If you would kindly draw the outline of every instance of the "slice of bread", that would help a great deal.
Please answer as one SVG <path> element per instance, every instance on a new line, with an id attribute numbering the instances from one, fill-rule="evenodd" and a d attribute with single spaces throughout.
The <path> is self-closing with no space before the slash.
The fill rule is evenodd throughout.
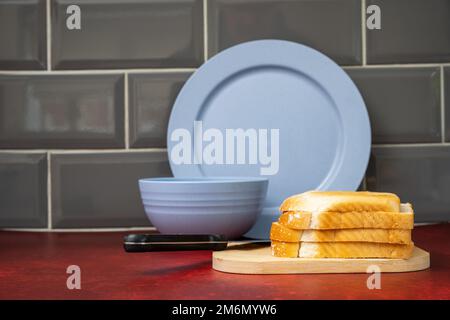
<path id="1" fill-rule="evenodd" d="M 287 242 L 275 241 L 271 241 L 271 245 L 272 255 L 276 257 L 278 257 L 293 258 L 298 257 L 300 247 L 300 243 L 298 242 Z"/>
<path id="2" fill-rule="evenodd" d="M 381 243 L 359 242 L 300 242 L 296 243 L 292 242 L 288 242 L 272 241 L 271 247 L 273 256 L 280 257 L 288 257 L 293 258 L 297 257 L 304 258 L 378 258 L 401 259 L 407 259 L 411 256 L 414 245 L 413 243 L 407 244 L 391 244 Z"/>
<path id="3" fill-rule="evenodd" d="M 275 221 L 272 225 L 270 233 L 270 239 L 273 240 L 285 242 L 369 242 L 388 243 L 409 244 L 412 242 L 411 237 L 411 230 L 407 229 L 351 229 L 317 230 L 297 230 L 289 228 Z"/>
<path id="4" fill-rule="evenodd" d="M 292 211 L 284 212 L 279 219 L 280 224 L 292 229 L 339 229 L 368 228 L 393 229 L 412 229 L 414 224 L 414 215 L 412 207 L 409 203 L 400 205 L 400 212 L 371 211 L 363 212 L 354 211 L 352 212 L 330 212 L 324 211 L 318 212 Z"/>
<path id="5" fill-rule="evenodd" d="M 398 196 L 392 193 L 387 193 L 369 192 L 365 191 L 361 192 L 341 191 L 311 191 L 292 196 L 288 198 L 280 205 L 280 212 L 293 211 L 303 211 L 315 213 L 328 212 L 370 212 L 374 211 L 385 212 L 398 212 L 400 209 L 400 200 Z"/>

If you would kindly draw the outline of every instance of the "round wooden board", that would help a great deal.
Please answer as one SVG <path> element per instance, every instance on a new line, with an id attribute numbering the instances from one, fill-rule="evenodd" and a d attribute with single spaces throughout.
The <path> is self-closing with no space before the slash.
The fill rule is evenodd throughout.
<path id="1" fill-rule="evenodd" d="M 374 265 L 378 266 L 382 272 L 405 272 L 423 270 L 429 268 L 430 264 L 430 257 L 429 253 L 419 248 L 415 247 L 412 255 L 408 260 L 400 259 L 346 259 L 324 258 L 317 259 L 305 258 L 281 258 L 272 256 L 270 246 L 265 246 L 251 245 L 247 244 L 245 245 L 237 245 L 226 250 L 213 252 L 212 265 L 215 270 L 231 273 L 250 274 L 296 274 L 319 273 L 366 273 L 369 266 Z"/>

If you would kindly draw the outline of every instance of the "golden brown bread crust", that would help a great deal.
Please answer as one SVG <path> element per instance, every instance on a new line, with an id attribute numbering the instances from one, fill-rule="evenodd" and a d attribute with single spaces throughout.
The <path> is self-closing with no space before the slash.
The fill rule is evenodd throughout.
<path id="1" fill-rule="evenodd" d="M 364 228 L 397 229 L 413 229 L 414 221 L 414 215 L 413 210 L 410 204 L 401 204 L 401 212 L 345 212 L 341 213 L 333 212 L 324 212 L 316 214 L 309 212 L 292 212 L 294 211 L 284 212 L 279 218 L 279 222 L 283 225 L 290 228 L 299 230 L 308 229 L 341 229 Z"/>
<path id="2" fill-rule="evenodd" d="M 408 244 L 392 244 L 378 243 L 356 242 L 331 242 L 311 243 L 305 242 L 299 243 L 272 241 L 272 255 L 279 257 L 284 257 L 317 258 L 378 258 L 401 259 L 408 259 L 411 255 L 414 247 L 414 243 Z M 300 248 L 295 254 L 297 248 Z"/>
<path id="3" fill-rule="evenodd" d="M 311 219 L 312 214 L 309 212 L 285 212 L 279 217 L 278 222 L 283 225 L 290 228 L 299 230 L 310 229 L 310 225 Z M 319 229 L 323 229 L 322 224 L 318 227 L 322 227 Z M 339 227 L 337 227 L 333 229 L 337 229 Z"/>
<path id="4" fill-rule="evenodd" d="M 327 230 L 297 230 L 289 228 L 277 222 L 273 222 L 271 227 L 270 236 L 271 240 L 286 242 L 369 242 L 388 243 L 409 244 L 412 242 L 411 237 L 411 230 L 405 229 L 349 229 Z"/>
<path id="5" fill-rule="evenodd" d="M 389 193 L 367 192 L 350 192 L 346 191 L 328 192 L 312 191 L 293 196 L 285 200 L 280 207 L 281 215 L 278 221 L 272 224 L 271 233 L 271 246 L 273 255 L 279 257 L 330 258 L 389 258 L 406 259 L 410 257 L 414 246 L 411 240 L 411 232 L 414 222 L 414 214 L 411 204 L 400 204 L 400 199 L 395 194 Z"/>
<path id="6" fill-rule="evenodd" d="M 303 230 L 297 230 L 289 228 L 283 225 L 278 222 L 273 222 L 271 226 L 270 235 L 270 239 L 273 240 L 281 241 L 286 242 L 300 242 L 302 236 Z"/>
<path id="7" fill-rule="evenodd" d="M 271 244 L 272 255 L 276 257 L 283 257 L 287 258 L 298 257 L 298 255 L 300 244 L 299 242 L 284 242 L 272 241 Z"/>
<path id="8" fill-rule="evenodd" d="M 394 212 L 399 212 L 400 208 L 400 200 L 398 196 L 392 193 L 385 193 L 362 191 L 358 192 L 346 191 L 311 191 L 292 196 L 288 198 L 280 205 L 280 212 L 293 211 L 306 211 L 315 213 L 326 212 L 369 212 L 373 211 Z"/>

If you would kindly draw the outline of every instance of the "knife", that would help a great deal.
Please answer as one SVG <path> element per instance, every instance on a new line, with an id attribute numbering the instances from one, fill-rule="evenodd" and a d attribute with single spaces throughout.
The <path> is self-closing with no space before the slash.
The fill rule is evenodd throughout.
<path id="1" fill-rule="evenodd" d="M 225 250 L 230 242 L 244 244 L 261 243 L 263 244 L 270 243 L 270 240 L 248 240 L 228 241 L 223 235 L 205 235 L 195 234 L 191 235 L 187 234 L 167 234 L 163 235 L 159 234 L 131 234 L 124 237 L 124 250 L 127 252 L 145 252 L 168 251 L 201 250 L 209 250 L 218 251 Z"/>

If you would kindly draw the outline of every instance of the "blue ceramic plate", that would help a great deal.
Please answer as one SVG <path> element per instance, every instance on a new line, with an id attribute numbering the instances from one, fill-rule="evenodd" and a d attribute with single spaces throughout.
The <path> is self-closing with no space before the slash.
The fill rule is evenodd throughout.
<path id="1" fill-rule="evenodd" d="M 266 239 L 272 221 L 279 215 L 277 208 L 286 197 L 312 189 L 323 190 L 355 190 L 359 186 L 367 166 L 371 143 L 369 119 L 363 99 L 348 75 L 333 61 L 318 51 L 300 44 L 278 40 L 262 40 L 244 43 L 225 50 L 210 59 L 191 76 L 178 95 L 170 117 L 167 142 L 171 168 L 175 177 L 254 176 L 261 176 L 269 179 L 269 188 L 262 216 L 247 236 Z"/>

